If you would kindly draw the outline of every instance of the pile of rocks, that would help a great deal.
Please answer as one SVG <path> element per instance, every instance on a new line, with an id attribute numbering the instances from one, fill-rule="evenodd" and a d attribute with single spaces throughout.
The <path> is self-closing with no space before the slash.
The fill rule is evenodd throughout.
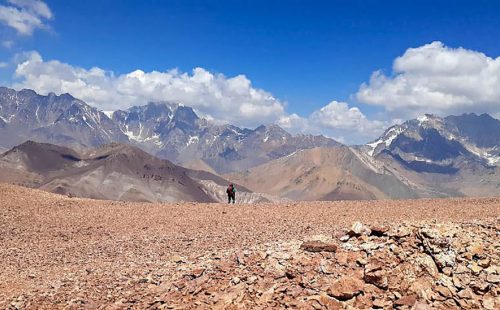
<path id="1" fill-rule="evenodd" d="M 156 285 L 156 291 L 147 297 L 135 296 L 132 300 L 140 300 L 140 307 L 165 308 L 240 308 L 255 309 L 293 307 L 314 309 L 377 308 L 426 309 L 430 308 L 495 309 L 500 308 L 500 243 L 498 223 L 467 223 L 427 224 L 404 224 L 389 226 L 367 226 L 355 222 L 350 230 L 337 233 L 336 237 L 317 236 L 311 240 L 303 242 L 277 243 L 235 253 L 225 253 L 223 257 L 213 255 L 200 257 L 196 262 L 188 263 L 177 257 L 177 279 L 173 281 Z M 130 305 L 130 299 L 125 298 L 116 305 Z"/>
<path id="2" fill-rule="evenodd" d="M 312 309 L 367 309 L 371 308 L 426 309 L 432 308 L 451 309 L 500 309 L 500 225 L 498 220 L 457 223 L 408 223 L 367 226 L 357 222 L 349 229 L 337 231 L 331 236 L 320 235 L 303 240 L 259 245 L 249 249 L 230 250 L 206 254 L 193 258 L 174 256 L 166 263 L 164 271 L 152 270 L 139 278 L 120 283 L 120 293 L 107 301 L 102 300 L 95 304 L 96 308 L 104 303 L 109 309 L 137 308 L 146 309 L 250 309 L 289 308 Z M 49 302 L 63 299 L 62 295 L 72 293 L 54 290 L 27 297 L 33 306 L 39 301 Z M 68 305 L 78 307 L 87 306 L 74 299 Z"/>

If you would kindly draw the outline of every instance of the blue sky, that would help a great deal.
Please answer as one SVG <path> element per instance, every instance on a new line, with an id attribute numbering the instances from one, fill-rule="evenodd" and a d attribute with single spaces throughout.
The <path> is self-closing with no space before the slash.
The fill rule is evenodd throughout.
<path id="1" fill-rule="evenodd" d="M 492 88 L 499 69 L 489 65 L 489 60 L 496 62 L 500 52 L 500 1 L 181 1 L 44 1 L 50 15 L 33 0 L 0 0 L 0 33 L 2 44 L 0 48 L 0 81 L 8 86 L 33 88 L 42 93 L 50 91 L 65 92 L 70 88 L 79 97 L 103 109 L 125 108 L 136 100 L 184 100 L 214 120 L 229 121 L 251 127 L 260 122 L 277 122 L 293 131 L 321 132 L 340 139 L 358 142 L 372 138 L 388 125 L 424 112 L 442 114 L 469 112 L 498 114 L 500 101 L 495 92 L 489 98 L 451 87 L 443 81 L 443 75 L 435 76 L 435 70 L 424 63 L 415 63 L 410 51 L 435 59 L 438 67 L 449 63 L 442 58 L 451 59 L 449 66 L 440 71 L 453 70 L 445 75 L 449 82 L 466 75 L 456 65 L 468 61 L 482 72 L 493 72 L 477 75 L 478 84 L 487 84 L 486 93 Z M 149 80 L 151 71 L 167 72 L 175 68 L 179 71 L 166 79 L 183 80 L 183 91 L 167 89 L 158 94 L 149 92 L 137 97 L 123 99 L 124 86 L 109 86 L 118 78 L 139 69 Z M 77 76 L 78 69 L 87 70 L 96 67 L 105 72 L 106 82 L 95 82 L 87 76 L 82 78 L 87 87 L 104 89 L 102 93 L 89 94 L 88 90 L 58 85 L 52 81 L 43 82 L 42 72 L 55 72 L 53 78 L 65 79 L 57 74 L 67 69 Z M 207 103 L 191 103 L 197 97 L 186 97 L 184 90 L 190 86 L 194 68 L 203 68 L 203 74 L 218 76 L 217 91 L 227 98 L 220 104 L 204 91 L 198 99 Z M 264 92 L 259 98 L 240 97 L 218 88 L 227 89 L 226 80 L 242 74 L 252 87 L 243 87 L 246 81 L 237 84 L 249 91 L 256 89 Z M 1 7 L 37 17 L 41 23 L 29 24 L 24 28 L 12 24 L 11 16 L 2 16 Z M 245 100 L 251 101 L 231 118 L 225 117 Z M 431 89 L 440 80 L 439 97 L 433 88 L 423 94 L 419 92 L 423 85 Z M 370 82 L 370 77 L 378 70 L 383 70 L 376 82 Z M 392 66 L 398 57 L 404 58 L 397 69 Z M 392 89 L 412 89 L 406 95 Z M 18 68 L 24 62 L 31 62 L 24 71 Z M 92 97 L 105 94 L 106 100 Z M 359 90 L 364 82 L 366 87 L 364 93 Z M 261 99 L 272 94 L 273 100 Z M 114 87 L 119 89 L 120 95 L 115 95 Z"/>

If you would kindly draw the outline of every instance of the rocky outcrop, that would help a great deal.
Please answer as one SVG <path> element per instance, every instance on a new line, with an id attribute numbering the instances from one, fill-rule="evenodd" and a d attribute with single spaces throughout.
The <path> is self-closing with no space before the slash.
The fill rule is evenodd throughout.
<path id="1" fill-rule="evenodd" d="M 323 236 L 304 241 L 280 242 L 262 245 L 249 249 L 204 255 L 190 259 L 176 256 L 164 263 L 172 274 L 153 271 L 124 283 L 121 295 L 109 309 L 133 308 L 150 309 L 259 309 L 282 308 L 319 309 L 368 309 L 372 308 L 397 309 L 496 309 L 500 307 L 499 220 L 487 222 L 448 223 L 408 223 L 370 227 L 357 222 L 339 238 Z M 56 301 L 71 288 L 58 287 L 59 289 L 34 297 Z"/>

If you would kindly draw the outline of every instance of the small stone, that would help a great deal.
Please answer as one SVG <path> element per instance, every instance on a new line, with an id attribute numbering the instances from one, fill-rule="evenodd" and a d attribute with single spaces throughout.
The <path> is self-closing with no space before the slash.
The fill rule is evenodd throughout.
<path id="1" fill-rule="evenodd" d="M 463 265 L 458 265 L 455 270 L 454 273 L 457 274 L 462 274 L 469 273 L 469 269 Z"/>
<path id="2" fill-rule="evenodd" d="M 467 252 L 469 259 L 476 258 L 483 258 L 484 256 L 484 248 L 482 244 L 476 244 L 470 247 L 469 247 Z"/>
<path id="3" fill-rule="evenodd" d="M 356 261 L 359 265 L 364 266 L 369 263 L 367 261 L 365 258 L 361 257 L 356 260 Z"/>
<path id="4" fill-rule="evenodd" d="M 373 302 L 373 308 L 390 308 L 391 303 L 390 301 L 386 301 L 382 299 L 378 298 L 376 298 Z"/>
<path id="5" fill-rule="evenodd" d="M 440 285 L 435 288 L 435 289 L 440 295 L 446 298 L 452 298 L 452 296 L 451 291 L 447 288 L 443 286 Z"/>
<path id="6" fill-rule="evenodd" d="M 448 267 L 444 267 L 442 271 L 445 275 L 450 276 L 452 275 L 452 268 Z"/>
<path id="7" fill-rule="evenodd" d="M 459 291 L 457 295 L 461 298 L 464 299 L 474 299 L 476 295 L 473 293 L 471 289 L 467 287 L 468 288 L 462 289 L 464 290 Z"/>
<path id="8" fill-rule="evenodd" d="M 335 263 L 332 262 L 328 260 L 322 260 L 320 264 L 320 269 L 322 273 L 327 274 L 331 274 L 335 273 L 336 269 L 337 269 Z"/>
<path id="9" fill-rule="evenodd" d="M 404 296 L 399 299 L 397 299 L 394 303 L 395 306 L 404 306 L 411 307 L 416 303 L 417 297 L 416 295 L 406 295 L 408 296 Z"/>
<path id="10" fill-rule="evenodd" d="M 355 308 L 360 309 L 371 309 L 373 305 L 372 295 L 368 293 L 369 294 L 366 293 L 358 295 L 355 297 L 354 306 Z"/>
<path id="11" fill-rule="evenodd" d="M 490 284 L 484 281 L 479 281 L 477 282 L 471 283 L 470 287 L 471 287 L 473 291 L 477 294 L 483 294 L 489 290 L 490 286 Z"/>
<path id="12" fill-rule="evenodd" d="M 185 261 L 184 258 L 178 255 L 173 255 L 175 256 L 172 256 L 171 260 L 176 263 L 183 263 Z"/>
<path id="13" fill-rule="evenodd" d="M 268 290 L 264 292 L 261 296 L 259 300 L 262 303 L 267 303 L 272 300 L 275 290 L 275 285 Z"/>
<path id="14" fill-rule="evenodd" d="M 239 284 L 241 280 L 240 279 L 239 277 L 233 277 L 231 281 L 231 282 L 235 285 Z"/>
<path id="15" fill-rule="evenodd" d="M 363 291 L 364 283 L 360 280 L 355 278 L 349 277 L 343 277 L 331 285 L 328 289 L 327 294 L 340 300 L 346 300 L 350 299 L 359 294 Z"/>
<path id="16" fill-rule="evenodd" d="M 247 279 L 247 283 L 250 285 L 254 284 L 258 279 L 258 277 L 256 276 L 251 276 Z"/>
<path id="17" fill-rule="evenodd" d="M 478 261 L 478 265 L 483 268 L 488 268 L 490 265 L 490 259 L 488 258 L 484 259 Z"/>
<path id="18" fill-rule="evenodd" d="M 323 306 L 328 309 L 332 309 L 334 310 L 339 309 L 343 309 L 342 304 L 342 303 L 337 300 L 330 297 L 327 294 L 323 293 L 322 294 L 309 296 L 307 299 L 310 300 L 314 300 L 316 301 L 321 305 L 319 306 Z M 321 307 L 317 309 L 323 309 L 323 307 Z M 314 303 L 313 306 L 314 308 Z"/>
<path id="19" fill-rule="evenodd" d="M 413 306 L 411 309 L 414 310 L 427 310 L 431 309 L 430 305 L 423 301 L 417 301 Z"/>
<path id="20" fill-rule="evenodd" d="M 246 264 L 245 259 L 244 253 L 243 252 L 239 252 L 235 254 L 236 258 L 236 262 L 240 265 L 244 265 Z"/>
<path id="21" fill-rule="evenodd" d="M 490 283 L 496 284 L 500 283 L 500 275 L 492 274 L 488 274 L 487 278 L 486 276 L 486 281 Z"/>
<path id="22" fill-rule="evenodd" d="M 467 266 L 472 272 L 473 274 L 477 275 L 481 272 L 483 268 L 479 266 L 476 262 L 473 262 Z"/>
<path id="23" fill-rule="evenodd" d="M 482 304 L 485 309 L 491 310 L 495 309 L 495 301 L 493 297 L 489 296 L 488 297 L 484 297 L 482 301 Z"/>
<path id="24" fill-rule="evenodd" d="M 370 227 L 371 233 L 372 235 L 379 236 L 384 236 L 389 231 L 389 227 L 388 226 L 374 225 Z"/>
<path id="25" fill-rule="evenodd" d="M 350 237 L 351 236 L 345 235 L 341 237 L 338 239 L 342 242 L 346 242 L 349 241 Z"/>
<path id="26" fill-rule="evenodd" d="M 465 274 L 457 274 L 459 275 L 454 275 L 452 279 L 453 285 L 458 288 L 462 289 L 470 283 L 470 279 L 469 275 Z"/>
<path id="27" fill-rule="evenodd" d="M 382 268 L 382 267 L 381 263 L 376 264 L 370 263 L 365 266 L 364 273 L 364 278 L 365 282 L 372 284 L 382 289 L 387 289 L 388 287 L 388 279 L 386 273 Z"/>
<path id="28" fill-rule="evenodd" d="M 198 268 L 191 271 L 191 276 L 195 278 L 198 278 L 202 276 L 205 271 L 205 269 L 203 268 Z"/>
<path id="29" fill-rule="evenodd" d="M 302 249 L 309 252 L 335 252 L 337 249 L 337 245 L 336 245 L 332 243 L 327 243 L 320 241 L 310 241 L 302 243 L 301 248 Z"/>
<path id="30" fill-rule="evenodd" d="M 363 235 L 367 236 L 371 234 L 371 230 L 360 222 L 355 222 L 351 227 L 351 228 L 348 233 L 351 236 L 359 236 Z"/>

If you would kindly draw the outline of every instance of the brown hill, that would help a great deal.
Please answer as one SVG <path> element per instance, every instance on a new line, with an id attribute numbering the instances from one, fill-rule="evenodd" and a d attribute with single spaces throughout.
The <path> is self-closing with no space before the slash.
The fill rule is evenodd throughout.
<path id="1" fill-rule="evenodd" d="M 221 201 L 225 198 L 222 193 L 229 182 L 209 172 L 187 169 L 176 165 L 167 160 L 161 160 L 135 147 L 121 144 L 111 144 L 88 151 L 79 153 L 65 147 L 28 141 L 14 148 L 0 156 L 0 181 L 20 184 L 70 196 L 115 200 L 161 202 L 191 201 L 204 202 L 212 202 Z M 246 188 L 238 186 L 241 193 L 239 202 L 266 202 L 270 200 L 261 195 L 250 193 Z"/>
<path id="2" fill-rule="evenodd" d="M 299 151 L 288 156 L 275 160 L 240 173 L 228 174 L 228 178 L 245 186 L 254 191 L 271 194 L 298 200 L 343 200 L 366 199 L 401 198 L 412 198 L 417 197 L 418 193 L 391 174 L 378 171 L 364 162 L 347 146 L 327 148 L 317 148 Z"/>

